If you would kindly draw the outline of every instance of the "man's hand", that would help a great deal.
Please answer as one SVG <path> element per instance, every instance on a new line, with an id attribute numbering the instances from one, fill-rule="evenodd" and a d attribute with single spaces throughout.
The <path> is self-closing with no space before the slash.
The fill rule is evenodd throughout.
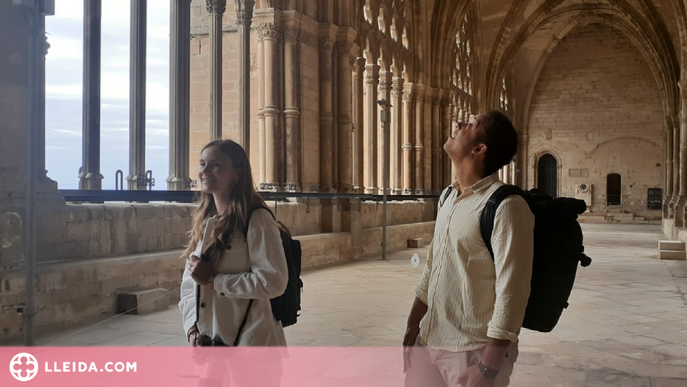
<path id="1" fill-rule="evenodd" d="M 212 265 L 208 262 L 204 261 L 197 257 L 198 256 L 193 255 L 188 261 L 189 265 L 189 271 L 194 281 L 198 284 L 202 286 L 206 286 L 210 278 L 211 277 L 217 274 L 214 269 Z"/>
<path id="2" fill-rule="evenodd" d="M 415 344 L 420 332 L 420 328 L 419 325 L 411 325 L 409 324 L 406 330 L 404 337 L 403 343 L 404 349 L 403 348 L 404 370 L 404 374 L 410 366 L 410 353 L 412 348 Z"/>
<path id="3" fill-rule="evenodd" d="M 418 298 L 416 296 L 407 322 L 407 329 L 403 339 L 404 353 L 403 359 L 404 361 L 404 374 L 410 367 L 410 355 L 412 348 L 415 344 L 420 332 L 420 323 L 427 312 L 428 308 L 426 304 Z"/>
<path id="4" fill-rule="evenodd" d="M 493 387 L 495 384 L 495 380 L 491 380 L 486 378 L 482 376 L 477 365 L 476 364 L 471 366 L 459 376 L 456 382 L 459 385 L 463 387 Z"/>

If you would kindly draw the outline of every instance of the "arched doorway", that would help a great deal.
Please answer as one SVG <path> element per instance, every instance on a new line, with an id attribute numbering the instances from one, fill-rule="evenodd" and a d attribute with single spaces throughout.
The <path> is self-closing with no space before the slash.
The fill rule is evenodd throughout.
<path id="1" fill-rule="evenodd" d="M 612 174 L 607 175 L 607 205 L 621 205 L 621 174 L 612 173 Z"/>
<path id="2" fill-rule="evenodd" d="M 545 154 L 540 159 L 538 165 L 538 183 L 537 185 L 538 189 L 544 192 L 553 198 L 557 198 L 557 190 L 558 184 L 557 180 L 558 174 L 558 167 L 556 158 L 550 154 Z"/>

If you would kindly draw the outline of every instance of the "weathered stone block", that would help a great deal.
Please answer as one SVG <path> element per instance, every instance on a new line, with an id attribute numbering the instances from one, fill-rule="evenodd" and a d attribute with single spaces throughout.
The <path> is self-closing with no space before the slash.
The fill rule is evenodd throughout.
<path id="1" fill-rule="evenodd" d="M 407 240 L 407 247 L 410 248 L 419 248 L 423 247 L 424 243 L 423 239 L 421 238 L 412 238 Z"/>

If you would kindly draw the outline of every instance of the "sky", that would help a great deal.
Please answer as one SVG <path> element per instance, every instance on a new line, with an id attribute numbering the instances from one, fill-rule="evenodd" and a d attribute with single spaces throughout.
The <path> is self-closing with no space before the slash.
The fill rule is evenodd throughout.
<path id="1" fill-rule="evenodd" d="M 78 171 L 82 163 L 83 17 L 83 0 L 56 0 L 55 16 L 46 16 L 46 30 L 50 46 L 46 59 L 46 167 L 49 177 L 58 182 L 59 189 L 78 189 Z M 115 172 L 120 168 L 127 177 L 129 168 L 129 61 L 130 0 L 102 0 L 101 113 L 101 173 L 104 177 L 102 185 L 103 189 L 115 189 Z M 169 40 L 170 0 L 149 0 L 147 14 L 146 135 L 146 170 L 152 170 L 157 185 L 152 189 L 167 189 L 166 179 L 169 172 Z"/>

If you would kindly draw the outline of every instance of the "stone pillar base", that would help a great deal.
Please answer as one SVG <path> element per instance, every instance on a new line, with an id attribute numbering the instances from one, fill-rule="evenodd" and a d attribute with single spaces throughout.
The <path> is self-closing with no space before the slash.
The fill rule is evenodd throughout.
<path id="1" fill-rule="evenodd" d="M 675 204 L 675 223 L 676 227 L 685 227 L 686 221 L 686 213 L 687 197 L 680 195 L 677 200 Z"/>

